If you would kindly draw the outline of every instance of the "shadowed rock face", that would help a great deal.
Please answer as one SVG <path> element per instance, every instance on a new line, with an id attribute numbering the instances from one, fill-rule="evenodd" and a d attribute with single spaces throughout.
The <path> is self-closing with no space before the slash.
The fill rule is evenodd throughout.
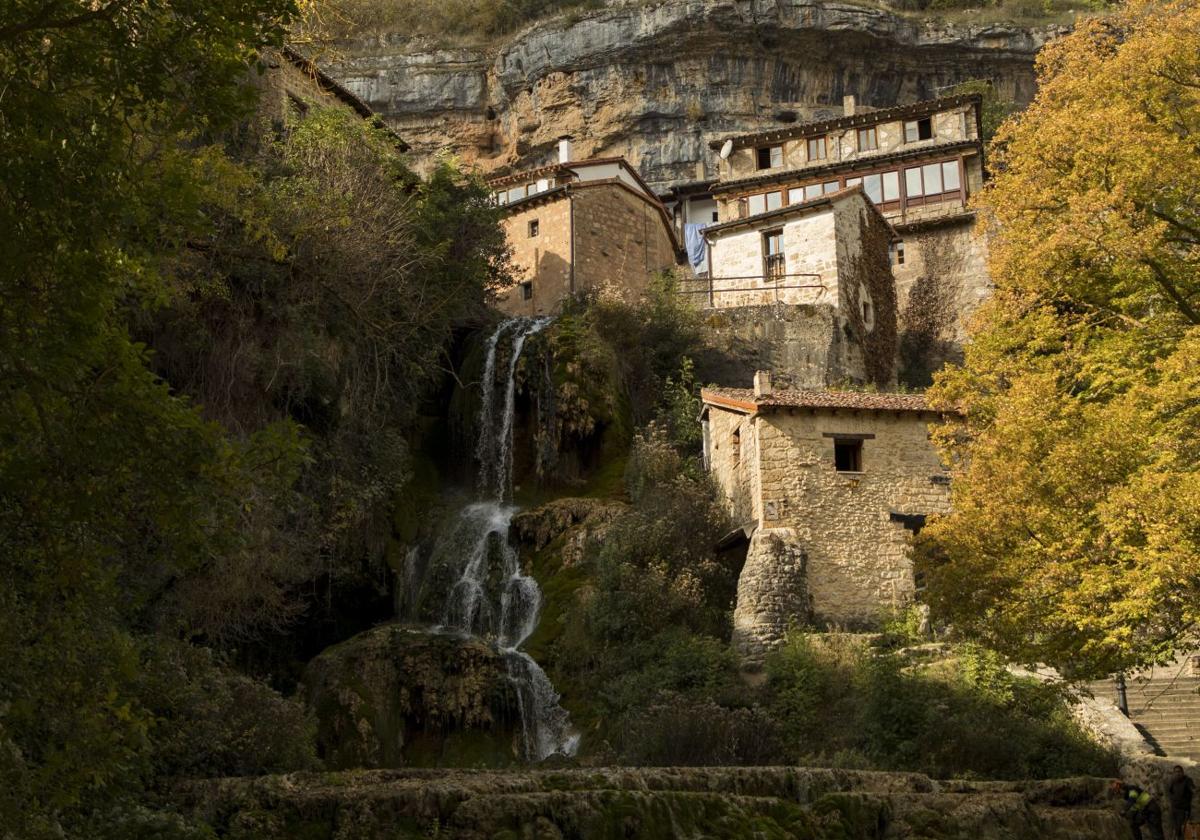
<path id="1" fill-rule="evenodd" d="M 322 652 L 309 665 L 303 677 L 304 695 L 318 722 L 318 751 L 329 768 L 443 765 L 494 766 L 518 761 L 517 739 L 520 728 L 515 690 L 499 653 L 479 639 L 427 632 L 394 624 L 376 627 Z"/>
<path id="2" fill-rule="evenodd" d="M 330 774 L 307 774 L 191 783 L 178 793 L 179 805 L 212 823 L 221 837 L 352 837 L 362 840 L 447 836 L 462 840 L 509 837 L 568 838 L 792 838 L 796 840 L 868 840 L 872 838 L 970 838 L 977 840 L 1111 840 L 1128 837 L 1128 828 L 1104 799 L 1105 780 L 1085 779 L 1013 783 L 938 783 L 918 774 L 830 770 L 812 768 L 768 767 L 760 768 L 608 768 L 550 771 L 383 771 Z"/>
<path id="3" fill-rule="evenodd" d="M 618 5 L 535 24 L 507 38 L 479 48 L 438 49 L 393 35 L 346 45 L 346 58 L 332 73 L 379 112 L 411 144 L 414 163 L 427 167 L 436 151 L 449 150 L 486 171 L 541 164 L 555 159 L 557 137 L 567 132 L 575 137 L 574 157 L 624 155 L 657 188 L 714 176 L 716 159 L 707 142 L 729 134 L 782 127 L 791 122 L 839 114 L 843 95 L 856 95 L 860 105 L 880 107 L 938 96 L 949 85 L 973 78 L 992 78 L 1002 95 L 1025 104 L 1034 96 L 1033 54 L 1061 28 L 1024 29 L 1013 25 L 957 25 L 900 16 L 879 9 L 810 0 L 667 0 L 663 3 Z"/>

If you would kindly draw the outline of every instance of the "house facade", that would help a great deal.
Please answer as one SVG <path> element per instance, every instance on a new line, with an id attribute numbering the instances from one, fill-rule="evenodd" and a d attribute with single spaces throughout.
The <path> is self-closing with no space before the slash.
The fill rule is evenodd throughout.
<path id="1" fill-rule="evenodd" d="M 910 604 L 917 590 L 910 550 L 910 535 L 921 528 L 927 516 L 950 510 L 949 477 L 929 439 L 928 426 L 939 418 L 920 395 L 814 390 L 774 391 L 767 372 L 757 374 L 754 389 L 716 388 L 702 390 L 705 462 L 750 545 L 740 578 L 734 620 L 734 641 L 741 654 L 756 659 L 782 640 L 790 625 L 811 623 L 851 628 L 875 626 L 887 611 Z"/>
<path id="2" fill-rule="evenodd" d="M 630 165 L 621 158 L 600 158 L 576 162 L 569 160 L 569 141 L 564 141 L 558 163 L 489 180 L 496 202 L 506 209 L 502 225 L 512 252 L 515 282 L 498 293 L 496 306 L 509 315 L 534 316 L 555 313 L 565 298 L 575 293 L 605 289 L 630 299 L 636 298 L 656 273 L 673 269 L 682 258 L 668 211 Z"/>
<path id="3" fill-rule="evenodd" d="M 706 306 L 715 310 L 783 305 L 802 308 L 806 329 L 796 337 L 783 370 L 790 384 L 817 388 L 833 382 L 873 383 L 885 387 L 894 382 L 897 347 L 895 282 L 889 265 L 888 248 L 895 235 L 890 225 L 858 186 L 710 227 L 703 232 L 707 245 L 708 272 L 704 281 L 693 281 Z"/>
<path id="4" fill-rule="evenodd" d="M 895 229 L 897 236 L 890 249 L 901 317 L 902 344 L 908 340 L 910 354 L 925 355 L 924 366 L 934 368 L 958 353 L 969 316 L 990 293 L 985 244 L 974 231 L 974 214 L 968 202 L 984 186 L 983 145 L 979 95 L 944 98 L 877 110 L 859 107 L 847 96 L 842 117 L 793 125 L 783 129 L 731 137 L 712 144 L 715 149 L 728 148 L 711 191 L 721 223 L 752 217 L 859 185 Z"/>

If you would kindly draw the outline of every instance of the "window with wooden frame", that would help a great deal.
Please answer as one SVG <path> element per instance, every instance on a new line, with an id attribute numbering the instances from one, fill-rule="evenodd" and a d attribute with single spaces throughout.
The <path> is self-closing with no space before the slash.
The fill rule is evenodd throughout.
<path id="1" fill-rule="evenodd" d="M 827 155 L 826 137 L 822 136 L 807 139 L 807 161 L 825 160 Z"/>
<path id="2" fill-rule="evenodd" d="M 873 126 L 867 128 L 857 129 L 857 148 L 859 152 L 878 150 L 877 128 Z"/>
<path id="3" fill-rule="evenodd" d="M 775 168 L 782 166 L 783 162 L 783 149 L 781 145 L 760 147 L 756 151 L 757 169 L 761 170 Z"/>
<path id="4" fill-rule="evenodd" d="M 933 138 L 932 121 L 931 116 L 916 120 L 908 121 L 904 122 L 905 143 L 916 142 Z"/>
<path id="5" fill-rule="evenodd" d="M 897 240 L 889 245 L 889 252 L 890 260 L 893 266 L 905 265 L 905 248 L 903 240 Z"/>
<path id="6" fill-rule="evenodd" d="M 531 300 L 533 296 L 532 283 L 531 281 L 528 281 L 520 283 L 521 300 Z"/>
<path id="7" fill-rule="evenodd" d="M 529 220 L 527 229 L 529 238 L 533 238 L 539 236 L 539 222 L 537 218 Z"/>
<path id="8" fill-rule="evenodd" d="M 777 281 L 786 275 L 785 257 L 783 251 L 783 232 L 780 228 L 762 233 L 763 241 L 764 281 Z"/>
<path id="9" fill-rule="evenodd" d="M 916 199 L 942 195 L 946 193 L 958 193 L 961 189 L 961 176 L 958 161 L 945 161 L 906 168 L 905 173 L 906 195 L 908 199 Z"/>

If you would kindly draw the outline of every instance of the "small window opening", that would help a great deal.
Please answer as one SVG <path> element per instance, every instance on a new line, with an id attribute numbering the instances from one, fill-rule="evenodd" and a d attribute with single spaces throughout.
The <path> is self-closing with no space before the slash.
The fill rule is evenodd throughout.
<path id="1" fill-rule="evenodd" d="M 875 127 L 871 127 L 857 130 L 858 151 L 870 151 L 878 149 L 877 131 Z"/>
<path id="2" fill-rule="evenodd" d="M 871 303 L 864 299 L 861 306 L 862 312 L 862 317 L 864 324 L 868 325 L 868 329 L 873 323 L 873 318 L 871 308 Z"/>
<path id="3" fill-rule="evenodd" d="M 783 160 L 783 151 L 782 146 L 769 146 L 756 149 L 757 159 L 757 168 L 760 170 L 773 168 L 782 166 Z"/>
<path id="4" fill-rule="evenodd" d="M 835 467 L 838 472 L 862 472 L 862 440 L 856 440 L 834 439 L 834 451 Z"/>
<path id="5" fill-rule="evenodd" d="M 711 215 L 711 221 L 714 223 L 718 222 L 718 213 L 717 211 L 713 211 Z"/>
<path id="6" fill-rule="evenodd" d="M 528 222 L 528 237 L 533 238 L 539 235 L 539 219 L 533 219 Z"/>
<path id="7" fill-rule="evenodd" d="M 531 300 L 533 296 L 532 283 L 531 281 L 527 281 L 520 284 L 521 296 L 523 300 Z"/>
<path id="8" fill-rule="evenodd" d="M 734 430 L 731 436 L 731 451 L 732 449 L 731 460 L 734 466 L 740 464 L 741 449 L 740 428 Z"/>
<path id="9" fill-rule="evenodd" d="M 905 249 L 903 239 L 892 243 L 889 247 L 889 251 L 891 262 L 894 266 L 905 265 Z"/>
<path id="10" fill-rule="evenodd" d="M 931 139 L 933 135 L 932 128 L 932 121 L 930 116 L 922 119 L 905 122 L 905 142 L 915 142 L 922 140 Z"/>

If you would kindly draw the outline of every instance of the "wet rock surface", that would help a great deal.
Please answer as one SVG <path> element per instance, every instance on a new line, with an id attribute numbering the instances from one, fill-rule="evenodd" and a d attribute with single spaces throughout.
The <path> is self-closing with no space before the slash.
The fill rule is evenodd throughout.
<path id="1" fill-rule="evenodd" d="M 318 718 L 318 751 L 330 768 L 442 765 L 495 765 L 515 761 L 520 727 L 515 687 L 507 677 L 503 656 L 481 639 L 425 631 L 400 625 L 382 625 L 325 650 L 310 663 L 303 677 L 304 696 Z"/>
<path id="2" fill-rule="evenodd" d="M 820 840 L 870 838 L 971 838 L 975 840 L 1107 840 L 1127 837 L 1128 828 L 1104 798 L 1105 780 L 1087 778 L 1032 782 L 936 782 L 917 774 L 782 767 L 754 768 L 619 768 L 530 771 L 367 771 L 217 780 L 185 784 L 176 795 L 181 808 L 207 819 L 223 838 L 277 838 L 301 836 L 387 838 L 443 836 L 472 840 L 485 838 L 734 837 L 793 838 Z"/>
<path id="3" fill-rule="evenodd" d="M 380 34 L 343 45 L 343 58 L 330 72 L 383 116 L 412 147 L 412 160 L 425 168 L 445 149 L 488 172 L 551 162 L 555 157 L 558 137 L 567 132 L 575 137 L 575 157 L 623 155 L 657 188 L 714 177 L 716 158 L 707 143 L 730 134 L 784 127 L 797 121 L 839 115 L 843 95 L 855 95 L 862 106 L 881 107 L 939 96 L 949 86 L 968 79 L 991 78 L 1002 96 L 1027 104 L 1034 92 L 1033 54 L 1063 27 L 1027 28 L 1012 24 L 952 23 L 852 4 L 811 0 L 668 0 L 656 3 L 611 3 L 596 11 L 570 13 L 538 23 L 486 45 L 450 49 L 395 34 Z"/>

